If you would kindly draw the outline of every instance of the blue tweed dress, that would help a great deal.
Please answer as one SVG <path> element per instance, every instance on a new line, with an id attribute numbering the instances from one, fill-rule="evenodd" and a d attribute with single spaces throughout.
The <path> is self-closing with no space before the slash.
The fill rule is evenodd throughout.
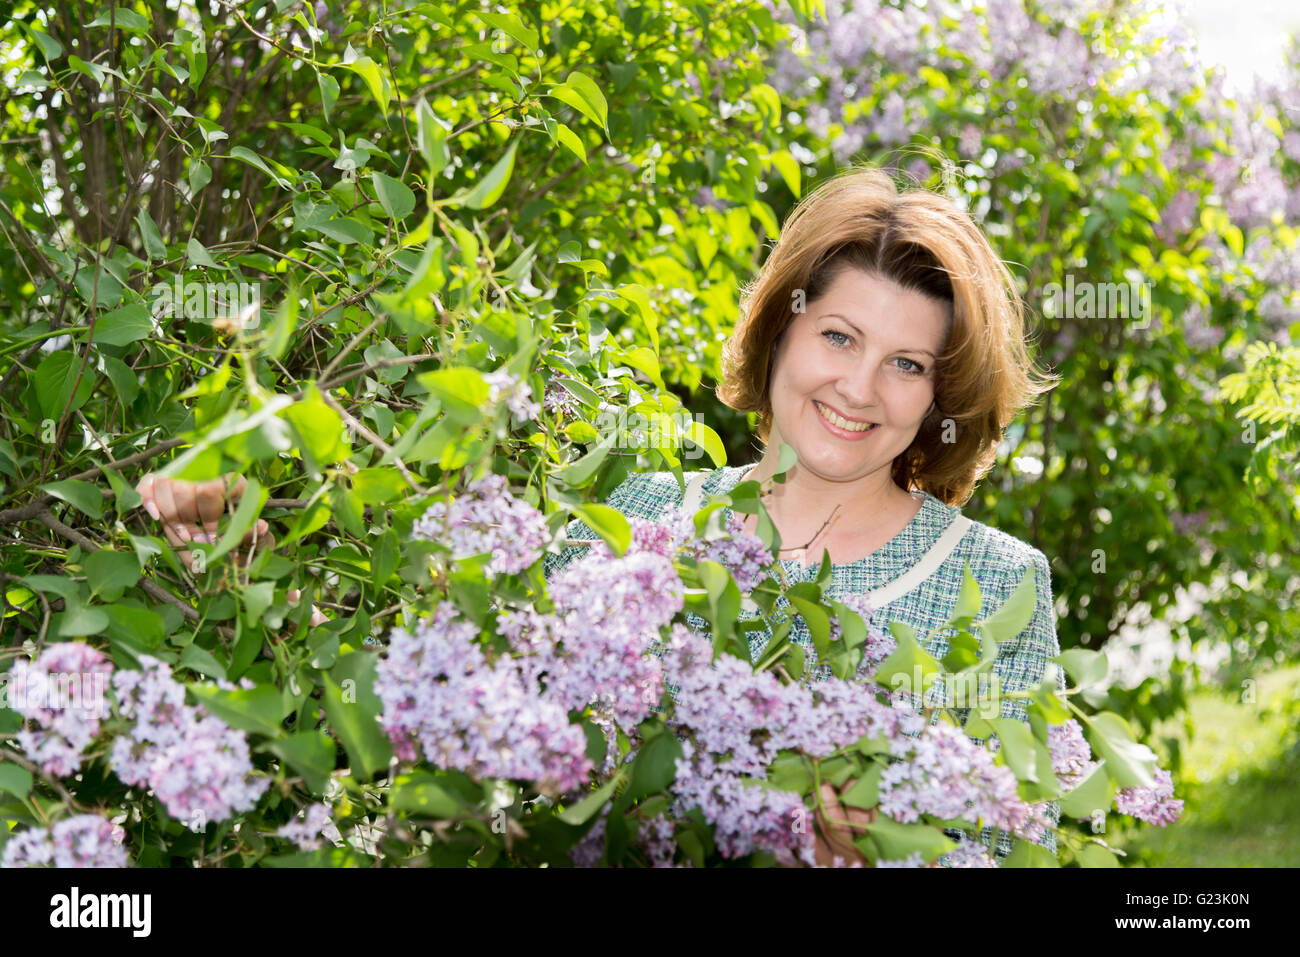
<path id="1" fill-rule="evenodd" d="M 1037 601 L 1033 618 L 1020 635 L 999 644 L 994 669 L 1004 693 L 1023 690 L 1041 683 L 1049 659 L 1060 653 L 1054 618 L 1049 566 L 1045 554 L 1024 542 L 981 523 L 973 522 L 950 555 L 922 584 L 877 609 L 873 620 L 882 625 L 895 620 L 912 626 L 926 651 L 940 659 L 948 653 L 948 637 L 941 628 L 954 610 L 966 564 L 980 588 L 982 606 L 978 618 L 988 616 L 1005 602 L 1030 566 L 1035 570 Z M 834 566 L 827 596 L 837 599 L 868 593 L 897 579 L 919 561 L 960 512 L 926 492 L 922 506 L 906 527 L 885 545 L 864 559 Z M 612 492 L 606 503 L 626 516 L 655 521 L 683 502 L 683 493 L 672 473 L 635 473 Z M 751 466 L 718 468 L 703 483 L 704 498 L 734 489 Z M 796 615 L 789 638 L 804 647 L 817 676 L 826 677 L 830 671 L 818 665 L 805 621 Z M 573 546 L 546 557 L 545 572 L 548 577 L 587 552 L 585 546 Z M 789 584 L 816 579 L 817 564 L 806 566 L 799 560 L 780 561 Z M 1004 695 L 1001 699 L 1001 716 L 1028 721 L 1024 701 Z M 769 630 L 749 632 L 751 654 L 758 656 L 772 636 Z M 594 539 L 596 534 L 581 521 L 573 521 L 566 530 L 570 539 Z M 1013 849 L 1010 835 L 1002 834 L 994 858 L 1000 860 Z M 1059 824 L 1059 803 L 1050 801 L 1047 808 L 1050 821 Z M 1056 836 L 1048 831 L 1041 845 L 1056 854 Z M 978 837 L 987 848 L 993 839 L 992 827 L 985 827 Z M 692 616 L 691 626 L 707 632 L 707 623 Z M 1057 688 L 1064 690 L 1064 675 L 1057 669 Z M 946 854 L 937 863 L 948 866 Z"/>

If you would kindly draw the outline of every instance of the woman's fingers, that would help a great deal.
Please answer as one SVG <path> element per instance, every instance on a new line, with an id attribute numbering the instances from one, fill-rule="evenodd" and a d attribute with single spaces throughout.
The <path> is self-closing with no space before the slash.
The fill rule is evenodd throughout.
<path id="1" fill-rule="evenodd" d="M 142 496 L 141 506 L 157 521 L 160 517 L 160 512 L 156 503 L 153 488 L 155 477 L 153 473 L 149 473 L 140 480 L 136 487 L 135 491 Z"/>

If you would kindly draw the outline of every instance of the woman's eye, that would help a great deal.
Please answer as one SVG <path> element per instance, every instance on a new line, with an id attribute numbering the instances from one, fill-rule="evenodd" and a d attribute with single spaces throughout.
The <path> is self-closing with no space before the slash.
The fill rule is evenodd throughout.
<path id="1" fill-rule="evenodd" d="M 823 332 L 823 336 L 834 346 L 838 348 L 842 348 L 848 345 L 851 340 L 849 336 L 841 332 L 834 330 L 828 330 Z"/>
<path id="2" fill-rule="evenodd" d="M 919 374 L 925 371 L 924 367 L 913 360 L 904 357 L 900 357 L 898 361 L 907 365 L 900 367 L 903 371 L 912 374 Z"/>

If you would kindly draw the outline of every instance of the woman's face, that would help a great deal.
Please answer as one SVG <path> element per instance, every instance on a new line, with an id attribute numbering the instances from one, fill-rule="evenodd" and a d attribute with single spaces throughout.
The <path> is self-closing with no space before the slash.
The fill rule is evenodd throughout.
<path id="1" fill-rule="evenodd" d="M 775 450 L 782 441 L 795 449 L 801 467 L 827 481 L 852 482 L 885 471 L 886 477 L 894 459 L 911 444 L 935 397 L 935 357 L 944 349 L 947 333 L 948 305 L 855 268 L 843 268 L 823 296 L 808 303 L 779 340 L 770 385 L 772 422 L 767 445 Z"/>

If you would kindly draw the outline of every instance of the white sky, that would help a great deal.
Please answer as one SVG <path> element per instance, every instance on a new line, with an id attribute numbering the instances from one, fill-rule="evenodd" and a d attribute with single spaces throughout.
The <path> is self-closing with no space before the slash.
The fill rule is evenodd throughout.
<path id="1" fill-rule="evenodd" d="M 1254 75 L 1274 80 L 1280 71 L 1286 36 L 1300 29 L 1300 0 L 1178 0 L 1187 13 L 1189 26 L 1195 32 L 1204 64 L 1221 63 L 1227 67 L 1226 87 L 1232 92 L 1244 92 L 1251 87 Z"/>

